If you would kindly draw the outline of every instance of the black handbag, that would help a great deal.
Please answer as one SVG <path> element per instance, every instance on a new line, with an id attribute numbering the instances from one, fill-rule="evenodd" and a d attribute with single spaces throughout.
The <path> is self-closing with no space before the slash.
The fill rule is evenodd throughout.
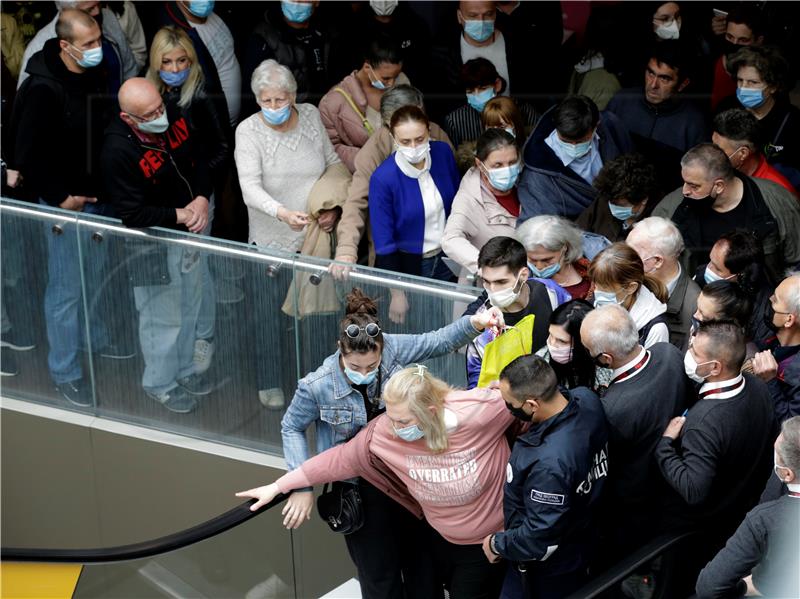
<path id="1" fill-rule="evenodd" d="M 350 534 L 357 531 L 363 526 L 364 520 L 363 507 L 358 485 L 352 483 L 338 481 L 331 484 L 329 491 L 327 482 L 323 488 L 323 492 L 317 499 L 317 509 L 321 518 L 326 521 L 330 528 L 335 532 L 343 534 Z"/>

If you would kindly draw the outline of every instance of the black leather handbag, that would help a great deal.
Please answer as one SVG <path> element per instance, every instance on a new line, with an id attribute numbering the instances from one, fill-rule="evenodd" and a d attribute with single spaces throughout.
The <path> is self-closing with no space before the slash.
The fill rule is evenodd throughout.
<path id="1" fill-rule="evenodd" d="M 358 485 L 352 483 L 338 481 L 331 484 L 329 491 L 327 482 L 323 488 L 323 492 L 317 499 L 317 509 L 322 519 L 326 521 L 330 528 L 335 532 L 343 534 L 350 534 L 357 531 L 363 526 L 364 520 L 363 507 Z"/>

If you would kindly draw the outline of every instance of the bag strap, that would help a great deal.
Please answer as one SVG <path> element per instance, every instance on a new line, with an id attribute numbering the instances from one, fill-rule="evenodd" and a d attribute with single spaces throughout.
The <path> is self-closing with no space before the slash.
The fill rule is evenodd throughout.
<path id="1" fill-rule="evenodd" d="M 334 89 L 341 94 L 352 108 L 357 115 L 361 120 L 364 127 L 370 136 L 372 136 L 374 132 L 374 128 L 372 126 L 369 122 L 365 114 L 360 111 L 360 110 L 349 93 L 339 86 Z"/>

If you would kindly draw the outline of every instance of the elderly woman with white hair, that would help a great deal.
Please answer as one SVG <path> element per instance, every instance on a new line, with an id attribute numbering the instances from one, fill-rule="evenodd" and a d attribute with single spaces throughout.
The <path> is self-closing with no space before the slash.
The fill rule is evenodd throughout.
<path id="1" fill-rule="evenodd" d="M 516 236 L 525 248 L 528 256 L 528 266 L 533 277 L 553 282 L 571 295 L 572 299 L 591 299 L 592 283 L 588 276 L 589 261 L 583 256 L 583 235 L 581 230 L 570 221 L 560 216 L 542 215 L 528 219 L 517 228 Z"/>
<path id="2" fill-rule="evenodd" d="M 249 241 L 259 246 L 269 246 L 292 252 L 299 250 L 303 242 L 305 226 L 310 223 L 306 208 L 307 198 L 314 184 L 331 164 L 340 162 L 322 123 L 318 109 L 310 104 L 296 104 L 297 84 L 290 70 L 271 58 L 261 63 L 252 74 L 251 87 L 261 110 L 240 123 L 236 130 L 235 141 L 235 158 L 244 201 L 248 208 L 249 222 Z M 320 216 L 318 223 L 323 230 L 331 231 L 338 218 L 338 210 L 334 209 Z"/>
<path id="3" fill-rule="evenodd" d="M 304 230 L 311 220 L 307 210 L 307 201 L 313 186 L 329 166 L 340 162 L 322 123 L 318 109 L 310 104 L 296 104 L 297 84 L 290 70 L 269 58 L 256 67 L 251 79 L 251 87 L 261 110 L 240 123 L 236 130 L 234 155 L 243 196 L 249 214 L 249 242 L 259 246 L 295 253 L 301 249 L 305 236 Z M 259 401 L 269 409 L 280 409 L 286 404 L 282 383 L 290 384 L 291 373 L 284 372 L 282 354 L 289 351 L 287 346 L 291 321 L 276 309 L 269 337 L 257 341 L 256 371 Z M 325 232 L 332 231 L 339 216 L 339 208 L 319 213 L 316 224 Z M 279 281 L 289 284 L 290 273 L 279 274 Z M 264 334 L 263 323 L 256 323 L 257 334 Z M 275 290 L 266 295 L 274 299 Z"/>
<path id="4" fill-rule="evenodd" d="M 675 224 L 666 218 L 658 217 L 648 217 L 636 223 L 626 239 L 626 243 L 634 249 L 642 260 L 644 272 L 658 280 L 666 287 L 668 294 L 667 308 L 665 318 L 669 333 L 669 342 L 684 351 L 688 345 L 689 333 L 692 326 L 692 319 L 700 292 L 700 288 L 692 279 L 689 273 L 681 267 L 680 258 L 684 248 L 683 237 Z"/>

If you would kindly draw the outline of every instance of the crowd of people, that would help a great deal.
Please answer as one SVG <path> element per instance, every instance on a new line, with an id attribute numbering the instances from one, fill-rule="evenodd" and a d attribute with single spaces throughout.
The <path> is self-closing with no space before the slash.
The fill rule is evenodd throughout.
<path id="1" fill-rule="evenodd" d="M 566 8 L 559 2 L 472 1 L 428 3 L 289 0 L 259 3 L 182 0 L 167 2 L 49 2 L 32 29 L 15 20 L 16 2 L 2 2 L 2 195 L 50 208 L 114 217 L 130 228 L 156 227 L 249 243 L 255 252 L 279 251 L 334 260 L 322 285 L 303 276 L 281 278 L 287 300 L 271 322 L 256 325 L 257 400 L 267 409 L 284 410 L 282 432 L 289 473 L 274 484 L 242 494 L 263 504 L 293 489 L 284 511 L 290 529 L 311 516 L 314 484 L 344 480 L 359 493 L 366 520 L 345 538 L 365 597 L 440 597 L 444 584 L 452 597 L 565 597 L 601 569 L 667 531 L 702 528 L 707 536 L 686 558 L 700 597 L 734 596 L 747 590 L 800 593 L 796 569 L 797 540 L 779 535 L 800 513 L 800 196 L 800 110 L 793 103 L 797 9 L 792 3 L 604 2 Z M 214 358 L 216 307 L 225 280 L 204 253 L 181 244 L 147 244 L 131 235 L 117 251 L 138 258 L 129 273 L 139 344 L 118 344 L 100 318 L 90 329 L 99 355 L 123 360 L 142 352 L 141 390 L 171 413 L 192 413 L 214 386 L 207 373 Z M 110 266 L 106 256 L 80 272 L 80 235 L 47 235 L 44 307 L 50 378 L 67 405 L 86 408 L 95 402 L 84 364 L 83 302 Z M 358 265 L 479 288 L 480 295 L 453 324 L 446 313 L 431 314 L 386 276 L 388 306 L 382 319 L 375 301 L 356 289 L 342 300 L 350 271 Z M 264 329 L 290 330 L 292 318 L 343 313 L 334 353 L 297 383 L 276 367 L 285 348 Z M 17 353 L 35 347 L 2 301 L 2 375 L 18 374 Z M 456 390 L 416 363 L 463 348 L 468 389 Z M 650 597 L 662 579 L 660 562 L 622 584 L 626 597 Z M 3 285 L 20 275 L 19 257 L 5 253 Z M 319 456 L 311 457 L 304 432 L 314 423 Z M 443 328 L 423 333 L 432 318 Z"/>

